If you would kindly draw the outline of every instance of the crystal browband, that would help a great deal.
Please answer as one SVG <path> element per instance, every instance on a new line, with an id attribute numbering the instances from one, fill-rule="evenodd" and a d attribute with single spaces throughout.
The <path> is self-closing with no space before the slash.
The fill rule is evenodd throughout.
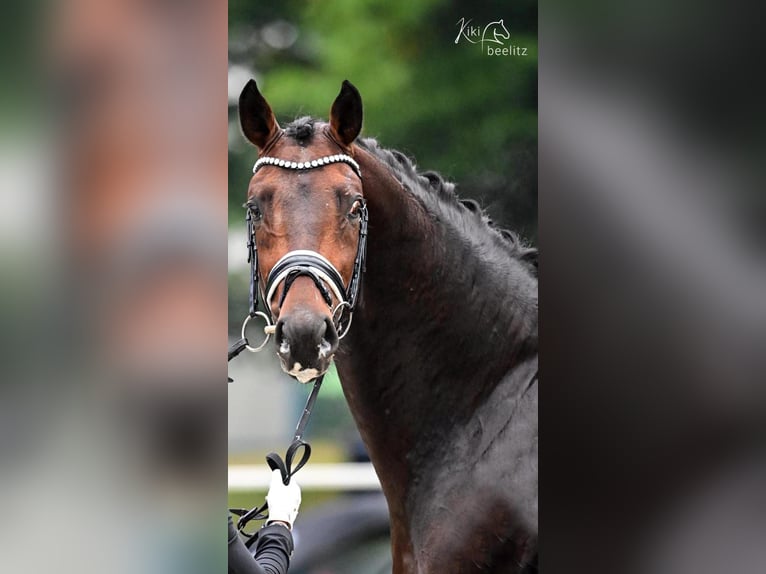
<path id="1" fill-rule="evenodd" d="M 258 159 L 254 165 L 253 170 L 254 175 L 261 167 L 268 165 L 275 166 L 287 169 L 300 170 L 312 169 L 335 163 L 344 163 L 350 166 L 360 178 L 362 177 L 360 168 L 357 162 L 349 156 L 344 154 L 327 156 L 304 162 L 294 162 L 272 157 L 263 157 Z"/>

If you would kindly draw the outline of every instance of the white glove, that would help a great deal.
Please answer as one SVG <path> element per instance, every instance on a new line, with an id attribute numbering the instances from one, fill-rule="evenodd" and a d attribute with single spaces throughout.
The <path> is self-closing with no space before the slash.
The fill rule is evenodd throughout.
<path id="1" fill-rule="evenodd" d="M 301 490 L 293 478 L 289 485 L 285 486 L 282 481 L 282 476 L 279 470 L 274 470 L 272 474 L 270 486 L 266 499 L 268 503 L 268 508 L 269 514 L 268 523 L 279 521 L 287 523 L 291 529 L 297 516 L 299 507 L 301 502 Z"/>

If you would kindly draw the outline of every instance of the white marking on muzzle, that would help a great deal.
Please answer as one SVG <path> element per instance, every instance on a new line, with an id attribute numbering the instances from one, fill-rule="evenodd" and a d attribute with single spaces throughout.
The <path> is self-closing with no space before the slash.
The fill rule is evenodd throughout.
<path id="1" fill-rule="evenodd" d="M 295 362 L 291 370 L 288 371 L 288 374 L 296 378 L 300 383 L 305 384 L 309 382 L 318 377 L 320 373 L 317 369 L 311 368 L 307 369 L 303 369 L 300 362 Z"/>

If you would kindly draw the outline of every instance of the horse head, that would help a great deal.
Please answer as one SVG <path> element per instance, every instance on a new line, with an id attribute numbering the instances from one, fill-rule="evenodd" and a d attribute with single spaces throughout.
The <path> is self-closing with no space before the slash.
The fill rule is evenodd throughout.
<path id="1" fill-rule="evenodd" d="M 505 40 L 510 39 L 510 34 L 505 26 L 503 18 L 499 20 L 491 22 L 485 27 L 482 37 L 482 42 L 492 42 L 500 44 L 504 44 L 501 38 Z M 493 33 L 492 38 L 487 38 L 487 33 L 490 29 Z"/>
<path id="2" fill-rule="evenodd" d="M 360 171 L 352 157 L 351 146 L 362 128 L 362 103 L 359 91 L 346 80 L 331 108 L 329 124 L 302 117 L 282 130 L 268 104 L 252 79 L 242 91 L 239 101 L 240 124 L 245 137 L 259 149 L 259 157 L 248 189 L 246 206 L 250 212 L 258 258 L 259 283 L 265 285 L 264 300 L 275 322 L 275 339 L 283 370 L 304 384 L 327 371 L 338 347 L 339 339 L 340 319 L 353 303 L 349 304 L 349 293 L 353 278 L 359 271 L 362 214 L 366 215 Z"/>

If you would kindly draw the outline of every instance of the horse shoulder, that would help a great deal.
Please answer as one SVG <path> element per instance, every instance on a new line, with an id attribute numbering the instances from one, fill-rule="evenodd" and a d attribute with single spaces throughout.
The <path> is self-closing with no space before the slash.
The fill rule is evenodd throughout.
<path id="1" fill-rule="evenodd" d="M 537 513 L 538 466 L 537 383 L 529 380 L 536 371 L 536 360 L 533 371 L 531 366 L 506 376 L 466 425 L 455 428 L 447 440 L 446 458 L 440 466 L 411 496 L 414 511 L 412 523 L 413 545 L 422 572 L 523 572 L 536 555 L 538 526 Z"/>

